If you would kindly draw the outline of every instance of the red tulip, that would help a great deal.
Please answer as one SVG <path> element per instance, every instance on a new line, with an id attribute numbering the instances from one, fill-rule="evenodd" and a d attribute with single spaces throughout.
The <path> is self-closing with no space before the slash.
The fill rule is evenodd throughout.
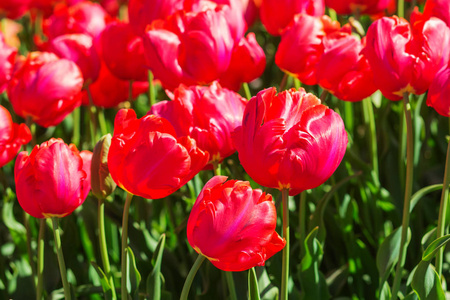
<path id="1" fill-rule="evenodd" d="M 0 105 L 0 168 L 4 166 L 14 158 L 22 145 L 27 144 L 31 139 L 31 134 L 29 128 L 24 124 L 20 124 L 13 123 L 10 113 L 7 109 Z"/>
<path id="2" fill-rule="evenodd" d="M 424 16 L 427 18 L 436 17 L 444 21 L 447 25 L 448 26 L 450 26 L 450 1 L 446 0 L 428 0 L 425 2 L 424 11 Z"/>
<path id="3" fill-rule="evenodd" d="M 328 90 L 337 97 L 342 100 L 351 101 L 360 101 L 374 93 L 377 89 L 374 84 L 372 71 L 366 59 L 361 53 L 365 43 L 365 37 L 360 41 L 356 36 L 352 35 L 350 26 L 346 25 L 340 31 L 330 34 L 323 38 L 323 44 L 324 50 L 316 67 L 316 77 L 319 85 Z"/>
<path id="4" fill-rule="evenodd" d="M 172 124 L 178 136 L 189 136 L 193 138 L 199 148 L 208 152 L 212 163 L 219 163 L 225 158 L 231 155 L 236 151 L 232 143 L 231 134 L 235 128 L 241 125 L 243 113 L 247 101 L 238 94 L 232 91 L 222 88 L 218 83 L 214 83 L 210 86 L 193 86 L 189 87 L 181 86 L 175 90 L 173 101 L 162 101 L 152 106 L 151 112 L 158 116 L 165 118 Z"/>
<path id="5" fill-rule="evenodd" d="M 254 33 L 249 33 L 245 38 L 243 37 L 233 50 L 230 64 L 226 72 L 221 76 L 219 80 L 222 86 L 236 91 L 239 90 L 243 82 L 249 82 L 261 76 L 264 71 L 266 64 L 266 58 L 263 50 L 257 42 Z"/>
<path id="6" fill-rule="evenodd" d="M 57 37 L 50 41 L 48 50 L 54 53 L 60 57 L 68 59 L 76 63 L 82 72 L 85 83 L 90 83 L 96 80 L 99 74 L 100 68 L 100 58 L 93 43 L 93 39 L 91 36 L 84 34 L 66 34 Z"/>
<path id="7" fill-rule="evenodd" d="M 123 80 L 143 81 L 147 80 L 148 72 L 145 66 L 144 50 L 142 38 L 134 33 L 130 24 L 114 22 L 116 23 L 110 23 L 102 32 L 100 36 L 101 54 L 106 65 L 115 76 Z"/>
<path id="8" fill-rule="evenodd" d="M 301 89 L 297 91 L 293 89 L 276 94 L 275 88 L 270 88 L 260 92 L 250 100 L 245 109 L 242 126 L 235 130 L 234 140 L 241 164 L 252 179 L 259 184 L 268 187 L 281 189 L 288 188 L 291 195 L 295 195 L 304 190 L 315 188 L 325 182 L 335 171 L 344 156 L 348 140 L 342 119 L 337 113 L 321 104 L 319 99 Z"/>
<path id="9" fill-rule="evenodd" d="M 3 0 L 1 1 L 0 2 L 0 16 L 1 18 L 5 17 L 11 19 L 18 19 L 23 16 L 28 9 L 30 4 L 31 0 Z"/>
<path id="10" fill-rule="evenodd" d="M 135 195 L 151 199 L 158 199 L 168 196 L 190 180 L 205 166 L 210 156 L 198 148 L 194 140 L 186 136 L 177 138 L 175 131 L 168 121 L 162 118 L 149 114 L 138 120 L 135 113 L 132 109 L 121 109 L 116 116 L 114 126 L 114 133 L 108 155 L 108 166 L 112 177 L 118 186 Z"/>
<path id="11" fill-rule="evenodd" d="M 432 82 L 429 89 L 427 96 L 427 105 L 432 107 L 441 115 L 446 117 L 450 117 L 450 68 L 447 67 L 442 69 L 437 73 Z"/>
<path id="12" fill-rule="evenodd" d="M 90 185 L 89 181 L 85 182 L 88 178 L 89 166 L 84 166 L 83 160 L 76 147 L 72 144 L 69 146 L 60 139 L 53 138 L 48 141 L 34 147 L 30 155 L 25 151 L 19 153 L 15 166 L 15 178 L 17 197 L 20 205 L 27 213 L 36 218 L 63 217 L 70 214 L 83 203 L 89 191 Z"/>
<path id="13" fill-rule="evenodd" d="M 11 73 L 12 73 L 16 55 L 17 53 L 17 49 L 6 44 L 4 36 L 0 31 L 0 94 L 4 91 L 8 82 L 11 78 Z"/>
<path id="14" fill-rule="evenodd" d="M 109 16 L 99 4 L 88 1 L 83 1 L 71 6 L 59 5 L 55 6 L 54 12 L 49 18 L 44 20 L 43 25 L 43 32 L 50 40 L 60 35 L 74 33 L 82 33 L 87 34 L 95 38 L 105 27 Z"/>
<path id="15" fill-rule="evenodd" d="M 389 6 L 392 0 L 325 0 L 325 5 L 333 9 L 339 14 L 371 14 L 369 15 L 381 13 L 386 10 Z"/>
<path id="16" fill-rule="evenodd" d="M 7 91 L 9 99 L 16 113 L 23 118 L 29 117 L 38 124 L 44 127 L 48 127 L 57 125 L 70 113 L 81 104 L 81 90 L 83 83 L 83 77 L 77 65 L 72 61 L 65 59 L 59 59 L 54 53 L 40 52 L 30 52 L 25 61 L 21 63 L 13 74 L 12 78 L 8 85 Z"/>
<path id="17" fill-rule="evenodd" d="M 98 79 L 96 81 L 89 85 L 89 89 L 92 99 L 93 105 L 100 107 L 109 108 L 115 107 L 120 103 L 129 100 L 129 96 L 130 82 L 128 81 L 122 80 L 114 76 L 106 66 L 104 62 L 102 62 Z M 148 91 L 148 82 L 134 81 L 132 84 L 132 95 L 134 100 L 140 94 Z M 89 98 L 86 90 L 82 90 L 82 105 L 89 105 Z"/>
<path id="18" fill-rule="evenodd" d="M 243 271 L 256 266 L 263 266 L 266 260 L 284 248 L 286 242 L 275 231 L 277 218 L 275 206 L 270 195 L 263 193 L 260 189 L 252 190 L 249 182 L 234 180 L 226 181 L 227 177 L 223 176 L 215 176 L 205 184 L 192 209 L 189 218 L 187 228 L 187 236 L 189 244 L 199 253 L 207 257 L 215 267 L 225 271 Z"/>
<path id="19" fill-rule="evenodd" d="M 144 45 L 147 64 L 154 74 L 155 78 L 159 79 L 165 88 L 174 89 L 181 83 L 188 85 L 203 84 L 217 80 L 228 68 L 230 63 L 234 45 L 239 41 L 243 33 L 236 31 L 242 26 L 229 23 L 227 17 L 234 17 L 229 6 L 219 6 L 215 9 L 208 9 L 198 12 L 180 13 L 170 16 L 167 20 L 153 23 L 151 29 L 144 35 Z M 241 16 L 240 23 L 245 24 Z"/>
<path id="20" fill-rule="evenodd" d="M 412 29 L 406 20 L 395 17 L 384 17 L 372 23 L 367 32 L 367 44 L 363 51 L 373 71 L 375 84 L 381 91 L 385 97 L 391 100 L 400 100 L 405 92 L 421 94 L 427 90 L 437 71 L 448 63 L 450 56 L 450 30 L 442 20 L 436 18 L 415 20 L 412 14 Z"/>
<path id="21" fill-rule="evenodd" d="M 312 16 L 316 16 L 318 17 L 324 15 L 325 9 L 324 0 L 261 0 L 260 17 L 263 24 L 269 33 L 277 36 L 282 34 L 283 29 L 286 28 L 293 19 L 296 14 L 303 13 Z"/>
<path id="22" fill-rule="evenodd" d="M 315 75 L 316 69 L 316 65 L 320 58 L 323 52 L 323 47 L 322 40 L 326 35 L 339 30 L 341 25 L 337 22 L 333 22 L 328 16 L 315 17 L 304 14 L 300 14 L 295 16 L 293 23 L 285 30 L 283 34 L 275 56 L 275 62 L 280 69 L 295 76 L 302 82 L 309 85 L 314 85 L 318 83 Z"/>
<path id="23" fill-rule="evenodd" d="M 178 11 L 183 9 L 184 1 L 174 0 L 130 0 L 128 6 L 128 14 L 129 22 L 136 34 L 141 35 L 145 33 L 147 26 L 151 24 L 154 20 L 163 19 Z"/>

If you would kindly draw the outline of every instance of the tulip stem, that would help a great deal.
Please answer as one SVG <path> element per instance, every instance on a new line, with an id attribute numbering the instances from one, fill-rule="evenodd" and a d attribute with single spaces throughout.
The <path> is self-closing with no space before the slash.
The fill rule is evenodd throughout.
<path id="1" fill-rule="evenodd" d="M 225 274 L 228 287 L 230 295 L 230 300 L 237 300 L 236 292 L 235 287 L 233 276 L 233 273 L 231 272 L 225 271 Z"/>
<path id="2" fill-rule="evenodd" d="M 213 161 L 212 164 L 213 166 L 213 170 L 214 176 L 220 176 L 221 174 L 221 163 L 220 165 L 217 161 Z"/>
<path id="3" fill-rule="evenodd" d="M 91 121 L 89 125 L 91 137 L 92 147 L 94 147 L 97 141 L 97 130 L 98 126 L 97 125 L 97 121 L 95 117 L 95 113 L 96 109 L 93 103 L 93 99 L 90 90 L 89 86 L 87 86 L 86 89 L 89 101 L 89 105 L 88 108 L 89 112 L 89 116 Z"/>
<path id="4" fill-rule="evenodd" d="M 104 109 L 102 108 L 98 108 L 97 111 L 98 118 L 101 134 L 103 136 L 107 134 L 108 133 L 107 124 L 106 126 L 106 121 L 104 113 Z"/>
<path id="5" fill-rule="evenodd" d="M 286 245 L 283 249 L 282 256 L 282 276 L 280 300 L 288 300 L 288 290 L 289 268 L 290 241 L 289 236 L 289 219 L 288 196 L 288 189 L 284 188 L 281 190 L 282 196 L 283 222 L 283 237 L 286 241 Z"/>
<path id="6" fill-rule="evenodd" d="M 104 212 L 105 200 L 99 197 L 98 200 L 98 218 L 99 238 L 100 252 L 102 260 L 104 272 L 109 282 L 111 288 L 112 294 L 112 299 L 117 299 L 114 284 L 114 280 L 111 272 L 110 265 L 107 248 L 106 239 L 105 229 Z"/>
<path id="7" fill-rule="evenodd" d="M 74 109 L 72 117 L 73 117 L 73 130 L 72 143 L 79 147 L 80 143 L 80 107 L 78 107 Z"/>
<path id="8" fill-rule="evenodd" d="M 413 135 L 413 131 L 411 111 L 411 107 L 409 101 L 409 93 L 405 93 L 403 97 L 404 115 L 405 113 L 407 132 L 407 141 L 406 177 L 405 192 L 403 212 L 402 222 L 401 241 L 398 261 L 396 269 L 392 291 L 392 300 L 396 300 L 401 281 L 402 273 L 406 258 L 407 246 L 407 239 L 410 216 L 410 203 L 412 191 L 413 179 L 414 155 Z"/>
<path id="9" fill-rule="evenodd" d="M 377 186 L 380 186 L 379 179 L 378 154 L 377 143 L 376 129 L 374 113 L 371 98 L 364 99 L 362 104 L 363 106 L 363 113 L 366 125 L 368 127 L 369 135 L 368 140 L 369 138 L 369 146 L 371 153 L 371 158 L 372 176 Z"/>
<path id="10" fill-rule="evenodd" d="M 44 218 L 40 219 L 40 225 L 38 238 L 37 251 L 37 279 L 36 298 L 37 300 L 41 300 L 42 299 L 43 289 L 43 279 L 44 257 L 44 241 L 46 225 L 46 220 L 47 219 Z"/>
<path id="11" fill-rule="evenodd" d="M 127 282 L 128 277 L 127 270 L 127 255 L 126 250 L 128 246 L 128 224 L 129 210 L 133 194 L 127 192 L 123 214 L 122 227 L 122 248 L 121 255 L 122 253 L 121 262 L 121 293 L 122 299 L 128 299 Z"/>
<path id="12" fill-rule="evenodd" d="M 289 75 L 286 73 L 284 73 L 284 75 L 280 84 L 279 90 L 280 92 L 284 90 L 286 86 L 288 77 Z"/>
<path id="13" fill-rule="evenodd" d="M 448 144 L 446 160 L 443 183 L 443 187 L 441 195 L 441 199 L 439 213 L 437 230 L 437 234 L 436 238 L 440 238 L 440 237 L 444 236 L 446 229 L 446 220 L 447 212 L 449 197 L 449 190 L 450 178 L 449 174 L 450 168 L 450 141 Z M 440 278 L 442 273 L 443 254 L 444 246 L 439 251 L 436 257 L 436 270 Z"/>
<path id="14" fill-rule="evenodd" d="M 60 229 L 58 225 L 58 219 L 57 217 L 53 217 L 51 218 L 52 222 L 53 230 L 56 250 L 58 262 L 59 263 L 60 273 L 63 285 L 65 299 L 70 300 L 71 296 L 70 287 L 67 279 L 67 275 L 64 258 L 62 248 L 60 234 Z"/>
<path id="15" fill-rule="evenodd" d="M 156 102 L 155 87 L 153 82 L 154 78 L 153 74 L 151 70 L 149 70 L 148 72 L 148 76 L 149 94 L 149 103 L 150 109 Z"/>
<path id="16" fill-rule="evenodd" d="M 203 256 L 205 255 L 199 254 L 196 260 L 190 270 L 184 284 L 181 295 L 180 300 L 187 300 L 188 298 L 189 292 L 194 278 L 201 265 L 205 259 L 207 257 Z"/>
<path id="17" fill-rule="evenodd" d="M 251 95 L 251 94 L 248 83 L 244 82 L 243 85 L 244 93 L 247 100 L 250 100 L 252 96 Z"/>
<path id="18" fill-rule="evenodd" d="M 299 220 L 300 240 L 300 245 L 303 245 L 306 238 L 306 229 L 305 231 L 306 223 L 306 192 L 302 192 L 300 195 L 299 215 Z"/>
<path id="19" fill-rule="evenodd" d="M 404 0 L 398 0 L 398 4 L 397 8 L 398 6 L 397 13 L 398 17 L 403 18 L 404 18 Z"/>
<path id="20" fill-rule="evenodd" d="M 32 271 L 33 281 L 34 284 L 34 288 L 37 289 L 37 281 L 36 283 L 37 275 L 36 266 L 33 261 L 34 254 L 33 253 L 31 244 L 32 242 L 32 238 L 30 226 L 30 217 L 24 210 L 23 212 L 23 217 L 24 221 L 23 222 L 26 230 L 27 252 Z"/>

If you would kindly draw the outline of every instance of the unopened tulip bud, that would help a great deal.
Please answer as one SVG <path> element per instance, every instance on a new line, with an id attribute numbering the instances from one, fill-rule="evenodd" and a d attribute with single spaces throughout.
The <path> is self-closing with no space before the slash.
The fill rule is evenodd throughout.
<path id="1" fill-rule="evenodd" d="M 108 153 L 112 138 L 110 134 L 105 135 L 99 140 L 94 148 L 92 160 L 91 165 L 91 185 L 92 193 L 98 198 L 104 198 L 112 193 L 116 189 L 116 184 L 112 178 L 109 171 L 108 166 Z"/>

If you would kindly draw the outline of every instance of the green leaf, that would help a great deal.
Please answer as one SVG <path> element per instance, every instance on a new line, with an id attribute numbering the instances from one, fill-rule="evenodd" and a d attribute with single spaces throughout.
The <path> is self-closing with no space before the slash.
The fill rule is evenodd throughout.
<path id="1" fill-rule="evenodd" d="M 299 270 L 300 274 L 299 274 L 301 286 L 301 294 L 300 299 L 305 300 L 314 299 L 329 299 L 330 297 L 325 279 L 323 275 L 319 270 L 320 262 L 323 252 L 320 242 L 316 237 L 319 232 L 319 228 L 315 227 L 308 235 L 304 241 L 305 253 L 301 261 Z"/>
<path id="2" fill-rule="evenodd" d="M 277 287 L 271 283 L 266 267 L 255 267 L 256 275 L 257 273 L 259 292 L 260 290 L 260 296 L 262 300 L 269 300 L 278 299 L 279 291 Z"/>
<path id="3" fill-rule="evenodd" d="M 127 247 L 126 251 L 129 263 L 128 262 L 128 266 L 129 270 L 128 269 L 130 287 L 131 287 L 130 291 L 130 295 L 131 295 L 133 299 L 139 299 L 138 295 L 139 289 L 139 285 L 141 280 L 141 276 L 137 268 L 136 264 L 135 257 L 131 248 Z"/>
<path id="4" fill-rule="evenodd" d="M 412 211 L 417 204 L 419 200 L 427 194 L 428 194 L 435 191 L 442 190 L 443 186 L 443 184 L 434 184 L 436 185 L 431 185 L 423 188 L 418 191 L 411 197 L 410 212 L 412 212 Z"/>
<path id="5" fill-rule="evenodd" d="M 107 300 L 112 299 L 112 292 L 110 284 L 108 279 L 104 272 L 95 262 L 91 261 L 91 265 L 92 265 L 99 276 L 100 277 L 100 281 L 104 295 L 104 299 Z"/>
<path id="6" fill-rule="evenodd" d="M 162 234 L 159 240 L 152 259 L 153 266 L 153 270 L 149 275 L 147 279 L 147 293 L 151 300 L 152 299 L 157 300 L 161 299 L 161 285 L 162 287 L 161 280 L 162 275 L 161 272 L 161 264 L 165 245 L 166 235 Z"/>
<path id="7" fill-rule="evenodd" d="M 427 247 L 422 256 L 422 260 L 424 261 L 428 261 L 432 259 L 437 252 L 438 252 L 440 248 L 446 245 L 450 240 L 450 235 L 446 235 L 444 236 L 439 238 L 435 240 Z"/>
<path id="8" fill-rule="evenodd" d="M 255 270 L 254 268 L 250 268 L 248 272 L 248 285 L 249 295 L 248 299 L 253 300 L 260 300 L 259 290 L 258 286 L 258 282 Z"/>
<path id="9" fill-rule="evenodd" d="M 422 261 L 418 265 L 415 271 L 412 281 L 411 286 L 415 292 L 418 296 L 420 300 L 445 300 L 445 295 L 437 273 L 432 266 L 429 261 Z"/>

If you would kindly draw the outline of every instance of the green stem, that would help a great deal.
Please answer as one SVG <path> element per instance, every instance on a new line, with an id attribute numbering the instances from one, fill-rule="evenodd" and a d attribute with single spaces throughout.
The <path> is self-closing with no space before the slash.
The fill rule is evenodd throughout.
<path id="1" fill-rule="evenodd" d="M 104 113 L 104 109 L 102 108 L 98 108 L 97 111 L 98 118 L 101 134 L 103 136 L 107 134 L 108 133 L 107 124 L 106 126 L 106 121 Z"/>
<path id="2" fill-rule="evenodd" d="M 325 89 L 324 89 L 321 94 L 320 97 L 320 99 L 322 103 L 325 102 L 325 101 L 327 98 L 329 94 L 329 91 Z"/>
<path id="3" fill-rule="evenodd" d="M 213 161 L 212 163 L 213 167 L 214 176 L 218 176 L 219 175 L 220 177 L 221 173 L 221 163 L 220 165 L 217 161 Z"/>
<path id="4" fill-rule="evenodd" d="M 287 83 L 287 79 L 289 75 L 286 73 L 284 73 L 284 75 L 280 84 L 279 88 L 279 92 L 283 91 L 285 88 Z"/>
<path id="5" fill-rule="evenodd" d="M 397 13 L 398 17 L 403 18 L 404 18 L 404 0 L 398 0 Z"/>
<path id="6" fill-rule="evenodd" d="M 23 210 L 23 215 L 25 230 L 26 228 L 27 248 L 27 253 L 29 258 L 29 262 L 31 266 L 33 279 L 34 288 L 37 289 L 37 275 L 36 266 L 34 263 L 34 259 L 33 261 L 34 255 L 32 249 L 31 242 L 32 244 L 32 236 L 30 226 L 30 216 L 24 211 Z"/>
<path id="7" fill-rule="evenodd" d="M 114 284 L 114 280 L 111 271 L 106 241 L 105 227 L 104 210 L 105 202 L 103 198 L 98 198 L 98 217 L 99 239 L 100 252 L 101 256 L 103 265 L 103 269 L 111 287 L 112 295 L 112 299 L 117 299 Z"/>
<path id="8" fill-rule="evenodd" d="M 244 92 L 247 100 L 250 100 L 252 96 L 251 95 L 251 94 L 248 83 L 244 82 L 243 85 Z"/>
<path id="9" fill-rule="evenodd" d="M 300 245 L 303 245 L 304 241 L 306 238 L 306 212 L 306 192 L 302 192 L 300 195 L 299 215 L 299 220 L 300 240 Z"/>
<path id="10" fill-rule="evenodd" d="M 53 217 L 51 218 L 52 222 L 53 230 L 56 250 L 60 271 L 64 292 L 65 298 L 66 300 L 70 300 L 71 298 L 70 287 L 67 279 L 67 275 L 64 258 L 63 254 L 62 249 L 60 234 L 60 230 L 58 224 L 58 219 L 57 217 Z"/>
<path id="11" fill-rule="evenodd" d="M 149 93 L 149 104 L 151 109 L 152 105 L 156 103 L 155 87 L 154 86 L 153 81 L 154 77 L 152 72 L 149 69 L 148 73 L 148 77 Z"/>
<path id="12" fill-rule="evenodd" d="M 46 218 L 40 219 L 40 226 L 38 238 L 37 251 L 37 279 L 36 298 L 37 300 L 41 300 L 43 295 L 43 280 L 44 258 L 44 241 L 46 225 L 46 219 L 44 219 Z"/>
<path id="13" fill-rule="evenodd" d="M 380 185 L 379 180 L 378 152 L 377 147 L 377 140 L 375 120 L 372 101 L 371 102 L 371 98 L 367 98 L 363 100 L 363 111 L 366 125 L 369 130 L 369 146 L 371 153 L 371 163 L 373 178 L 376 185 L 378 186 Z"/>
<path id="14" fill-rule="evenodd" d="M 443 183 L 439 213 L 437 230 L 437 234 L 436 238 L 440 238 L 440 237 L 444 236 L 446 227 L 446 218 L 448 206 L 449 196 L 449 190 L 450 178 L 449 174 L 450 168 L 450 141 L 448 144 L 445 167 Z M 443 253 L 444 248 L 442 247 L 439 251 L 436 257 L 436 270 L 440 278 L 442 273 Z"/>
<path id="15" fill-rule="evenodd" d="M 294 78 L 294 85 L 295 89 L 299 90 L 297 89 L 301 88 L 301 83 L 299 79 L 295 77 Z"/>
<path id="16" fill-rule="evenodd" d="M 122 299 L 128 299 L 127 282 L 128 277 L 127 272 L 127 255 L 126 250 L 128 246 L 128 222 L 129 210 L 131 202 L 133 196 L 131 193 L 127 193 L 123 214 L 122 227 L 122 247 L 121 251 L 122 255 L 121 260 L 121 293 Z"/>
<path id="17" fill-rule="evenodd" d="M 233 276 L 233 274 L 234 273 L 225 271 L 225 274 L 228 287 L 230 295 L 230 300 L 237 300 L 236 292 L 235 287 Z"/>
<path id="18" fill-rule="evenodd" d="M 413 132 L 411 111 L 411 107 L 409 101 L 409 93 L 405 93 L 403 96 L 403 104 L 406 122 L 407 134 L 407 149 L 406 154 L 407 158 L 406 163 L 406 175 L 405 192 L 402 223 L 401 241 L 398 261 L 392 290 L 392 300 L 398 299 L 397 298 L 398 291 L 400 286 L 403 269 L 405 263 L 407 250 L 407 238 L 410 216 L 410 202 L 411 198 L 413 181 L 414 157 Z"/>
<path id="19" fill-rule="evenodd" d="M 80 143 L 80 125 L 81 111 L 80 113 L 81 108 L 79 107 L 77 107 L 73 112 L 73 130 L 72 143 L 79 147 Z"/>
<path id="20" fill-rule="evenodd" d="M 205 259 L 207 257 L 203 256 L 205 255 L 199 254 L 197 258 L 189 272 L 184 284 L 181 295 L 180 300 L 187 300 L 188 298 L 189 292 L 194 278 L 201 265 Z"/>
<path id="21" fill-rule="evenodd" d="M 93 100 L 92 95 L 90 92 L 89 86 L 87 86 L 86 89 L 89 101 L 89 108 L 88 106 L 90 121 L 91 121 L 89 125 L 90 130 L 92 147 L 94 147 L 97 141 L 97 130 L 98 126 L 97 125 L 97 121 L 95 117 L 95 111 L 96 109 L 93 103 Z"/>
<path id="22" fill-rule="evenodd" d="M 283 222 L 283 237 L 286 241 L 286 244 L 283 250 L 282 255 L 282 278 L 281 287 L 280 300 L 288 300 L 288 290 L 289 268 L 290 241 L 289 236 L 289 219 L 288 196 L 288 189 L 283 188 L 281 191 L 282 195 Z"/>

